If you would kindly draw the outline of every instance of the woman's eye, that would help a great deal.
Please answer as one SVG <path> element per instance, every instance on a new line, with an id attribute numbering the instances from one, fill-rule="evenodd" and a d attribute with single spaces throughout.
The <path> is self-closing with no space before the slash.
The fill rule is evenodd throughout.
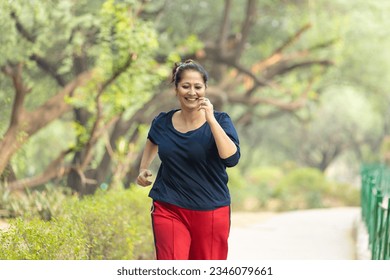
<path id="1" fill-rule="evenodd" d="M 183 85 L 180 87 L 186 90 L 191 88 L 191 86 L 187 85 Z M 195 88 L 194 86 L 195 90 L 202 90 L 203 88 L 203 86 L 195 86 Z"/>

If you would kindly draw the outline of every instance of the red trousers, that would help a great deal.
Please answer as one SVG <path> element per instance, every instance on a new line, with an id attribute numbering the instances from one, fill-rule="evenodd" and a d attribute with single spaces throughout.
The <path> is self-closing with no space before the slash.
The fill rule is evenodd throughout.
<path id="1" fill-rule="evenodd" d="M 206 211 L 190 210 L 163 202 L 153 201 L 154 208 L 152 211 L 152 220 L 156 251 L 157 260 L 226 260 L 228 251 L 228 240 L 230 228 L 230 206 L 225 206 L 214 210 Z"/>

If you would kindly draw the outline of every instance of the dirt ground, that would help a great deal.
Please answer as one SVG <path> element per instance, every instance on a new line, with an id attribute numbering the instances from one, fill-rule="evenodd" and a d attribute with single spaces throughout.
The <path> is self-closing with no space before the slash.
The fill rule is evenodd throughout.
<path id="1" fill-rule="evenodd" d="M 5 221 L 0 219 L 0 230 L 3 229 L 5 229 L 9 227 L 9 224 Z"/>

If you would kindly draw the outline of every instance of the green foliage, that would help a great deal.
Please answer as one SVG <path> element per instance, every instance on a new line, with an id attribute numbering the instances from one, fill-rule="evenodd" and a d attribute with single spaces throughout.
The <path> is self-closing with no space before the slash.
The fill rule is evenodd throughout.
<path id="1" fill-rule="evenodd" d="M 43 220 L 49 220 L 53 217 L 57 217 L 62 211 L 63 205 L 68 199 L 70 192 L 68 188 L 58 187 L 48 185 L 39 190 L 26 190 L 26 192 L 9 192 L 4 185 L 0 184 L 0 217 L 7 218 L 15 218 L 19 217 L 27 219 L 39 218 Z"/>
<path id="2" fill-rule="evenodd" d="M 164 78 L 169 74 L 167 72 L 161 71 L 161 67 L 154 61 L 154 54 L 159 46 L 156 32 L 151 24 L 135 17 L 135 7 L 112 0 L 108 0 L 103 5 L 100 13 L 102 22 L 100 27 L 99 42 L 99 54 L 97 62 L 98 72 L 98 82 L 104 81 L 112 76 L 125 66 L 130 57 L 131 63 L 124 73 L 120 75 L 116 81 L 107 88 L 102 98 L 104 102 L 107 117 L 124 112 L 128 114 L 132 113 L 143 105 L 152 95 L 154 87 Z"/>
<path id="3" fill-rule="evenodd" d="M 278 183 L 275 194 L 281 198 L 281 207 L 285 209 L 296 209 L 317 208 L 324 207 L 323 199 L 329 187 L 329 185 L 324 176 L 320 171 L 312 168 L 302 168 L 290 172 Z"/>
<path id="4" fill-rule="evenodd" d="M 270 198 L 272 198 L 275 188 L 276 183 L 280 180 L 283 175 L 281 169 L 274 167 L 258 167 L 248 174 L 241 174 L 244 172 L 238 168 L 229 169 L 229 185 L 232 198 L 233 210 L 255 210 L 267 208 L 268 203 Z"/>
<path id="5" fill-rule="evenodd" d="M 43 171 L 59 152 L 70 147 L 79 152 L 90 138 L 91 129 L 97 118 L 97 107 L 101 109 L 100 122 L 106 124 L 114 118 L 119 116 L 128 119 L 151 98 L 155 88 L 169 73 L 165 65 L 160 66 L 154 59 L 158 46 L 157 33 L 151 23 L 142 20 L 137 14 L 142 3 L 135 1 L 91 0 L 75 1 L 67 0 L 61 1 L 41 0 L 38 5 L 33 1 L 23 0 L 2 1 L 0 5 L 0 31 L 3 35 L 0 39 L 0 66 L 22 62 L 24 66 L 22 75 L 23 81 L 31 91 L 27 96 L 24 104 L 27 110 L 33 110 L 45 102 L 59 91 L 62 87 L 57 78 L 61 77 L 61 83 L 71 82 L 80 72 L 93 71 L 93 79 L 81 89 L 76 90 L 72 96 L 65 99 L 74 107 L 86 109 L 90 114 L 87 124 L 76 123 L 70 128 L 74 115 L 68 114 L 35 135 L 12 157 L 12 166 L 18 178 L 30 177 Z M 12 107 L 14 88 L 10 78 L 2 74 L 0 78 L 0 136 L 4 133 L 8 126 Z M 96 96 L 103 86 L 114 77 L 116 79 L 105 87 L 97 106 Z M 104 144 L 99 144 L 97 154 L 104 150 Z M 44 62 L 37 63 L 32 57 L 40 57 Z"/>
<path id="6" fill-rule="evenodd" d="M 124 66 L 131 56 L 132 61 L 129 68 L 123 73 L 107 91 L 104 99 L 107 103 L 107 106 L 113 105 L 114 112 L 122 112 L 132 106 L 142 106 L 144 102 L 148 100 L 152 93 L 152 89 L 157 85 L 161 78 L 165 78 L 167 73 L 158 71 L 160 68 L 153 59 L 153 56 L 159 46 L 156 32 L 151 24 L 136 18 L 135 13 L 135 7 L 129 6 L 124 3 L 118 3 L 117 1 L 109 0 L 104 3 L 101 12 L 102 23 L 99 37 L 100 47 L 100 54 L 96 65 L 102 70 L 102 78 L 107 78 L 111 76 Z"/>
<path id="7" fill-rule="evenodd" d="M 223 5 L 223 1 L 192 1 L 179 0 L 175 1 L 159 1 L 164 7 L 165 13 L 162 13 L 159 18 L 152 18 L 159 33 L 159 40 L 161 47 L 160 52 L 166 54 L 172 52 L 178 45 L 182 51 L 185 47 L 183 42 L 191 40 L 186 38 L 194 38 L 194 34 L 202 34 L 202 40 L 208 37 L 214 38 L 219 31 L 218 26 Z M 239 13 L 234 13 L 235 15 Z M 154 8 L 158 9 L 159 7 Z"/>
<path id="8" fill-rule="evenodd" d="M 83 130 L 85 128 L 78 126 L 74 128 L 73 123 L 65 119 L 63 120 L 58 120 L 54 121 L 47 126 L 43 128 L 32 137 L 19 151 L 12 159 L 13 166 L 13 170 L 15 173 L 17 178 L 22 178 L 26 176 L 31 176 L 43 172 L 47 167 L 50 162 L 54 160 L 65 147 L 70 147 L 72 146 L 77 129 Z"/>
<path id="9" fill-rule="evenodd" d="M 95 260 L 106 259 L 150 259 L 154 258 L 153 243 L 149 213 L 149 202 L 144 189 L 134 187 L 128 190 L 99 191 L 95 196 L 87 196 L 80 200 L 70 197 L 63 204 L 62 212 L 51 220 L 46 222 L 38 218 L 28 219 L 19 218 L 13 221 L 10 228 L 0 233 L 0 259 L 63 259 L 68 260 L 91 259 Z"/>
<path id="10" fill-rule="evenodd" d="M 81 201 L 75 201 L 68 206 L 65 211 L 65 216 L 72 220 L 79 219 L 86 232 L 88 251 L 88 259 L 143 259 L 152 257 L 153 249 L 153 244 L 151 236 L 149 212 L 150 206 L 147 202 L 145 191 L 134 186 L 131 190 L 115 190 L 106 192 L 100 191 L 94 195 L 83 198 Z"/>
<path id="11" fill-rule="evenodd" d="M 316 169 L 312 168 L 300 168 L 258 167 L 252 169 L 244 174 L 239 171 L 229 172 L 233 209 L 236 210 L 248 210 L 253 211 L 257 210 L 278 211 L 343 206 L 358 206 L 360 193 L 357 188 L 347 184 L 341 184 L 332 182 L 325 177 L 323 173 Z"/>
<path id="12" fill-rule="evenodd" d="M 57 219 L 50 222 L 44 221 L 37 218 L 30 220 L 23 220 L 19 218 L 12 222 L 10 228 L 0 233 L 0 259 L 5 260 L 44 260 L 87 259 L 87 250 L 84 229 L 79 227 L 80 223 L 76 221 L 68 219 Z"/>
<path id="13" fill-rule="evenodd" d="M 84 44 L 83 48 L 89 51 L 84 53 L 88 57 L 84 66 L 89 67 L 95 61 L 96 53 L 90 44 L 96 31 L 99 21 L 96 16 L 97 11 L 95 5 L 90 5 L 87 12 L 79 13 L 85 1 L 61 1 L 41 0 L 37 6 L 36 1 L 16 0 L 14 1 L 1 1 L 0 8 L 0 31 L 3 35 L 1 39 L 0 50 L 2 54 L 0 61 L 0 67 L 7 63 L 14 64 L 20 62 L 24 64 L 22 76 L 23 82 L 32 91 L 27 96 L 24 104 L 27 110 L 33 110 L 42 104 L 55 94 L 61 88 L 53 76 L 60 75 L 65 83 L 73 79 L 75 71 L 74 59 L 80 52 L 80 45 Z M 60 140 L 68 139 L 74 135 L 68 131 L 62 131 L 62 120 L 66 123 L 70 120 L 65 118 L 55 124 L 31 141 L 13 158 L 12 165 L 19 178 L 33 175 L 42 171 L 48 162 L 58 155 L 59 151 L 65 148 L 68 144 Z M 3 134 L 8 125 L 11 112 L 14 89 L 10 78 L 5 75 L 0 75 L 0 109 L 2 113 L 0 118 L 0 134 Z M 45 66 L 41 68 L 32 58 L 32 56 L 41 58 Z M 46 148 L 37 148 L 37 145 L 42 146 Z"/>
<path id="14" fill-rule="evenodd" d="M 119 116 L 127 120 L 150 99 L 157 84 L 168 75 L 164 65 L 160 66 L 153 58 L 158 47 L 157 33 L 151 24 L 138 18 L 136 14 L 137 7 L 133 1 L 120 2 L 109 0 L 103 3 L 98 16 L 99 20 L 99 32 L 96 39 L 98 43 L 93 47 L 97 50 L 96 63 L 94 69 L 94 77 L 86 86 L 79 90 L 72 98 L 68 98 L 69 103 L 78 108 L 83 108 L 89 111 L 92 115 L 87 125 L 75 123 L 78 142 L 78 149 L 82 148 L 90 136 L 92 127 L 97 117 L 101 117 L 106 123 Z M 115 81 L 110 82 L 104 90 L 99 100 L 100 104 L 97 106 L 96 93 L 109 81 L 115 76 Z M 95 153 L 99 155 L 105 147 L 104 141 L 100 140 Z M 100 116 L 96 116 L 100 107 Z"/>

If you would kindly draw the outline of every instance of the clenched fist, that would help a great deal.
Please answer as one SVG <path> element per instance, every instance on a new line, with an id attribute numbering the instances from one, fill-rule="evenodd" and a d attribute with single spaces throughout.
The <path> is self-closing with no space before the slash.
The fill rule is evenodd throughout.
<path id="1" fill-rule="evenodd" d="M 147 169 L 142 169 L 139 174 L 137 178 L 137 184 L 144 187 L 148 186 L 152 184 L 152 181 L 151 181 L 147 178 L 152 176 L 152 175 L 151 171 Z"/>

